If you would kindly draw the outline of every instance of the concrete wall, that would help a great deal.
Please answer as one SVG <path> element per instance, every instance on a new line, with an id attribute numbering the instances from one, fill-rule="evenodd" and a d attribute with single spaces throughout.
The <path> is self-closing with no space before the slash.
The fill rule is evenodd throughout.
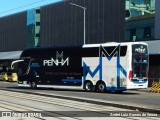
<path id="1" fill-rule="evenodd" d="M 0 52 L 5 51 L 12 51 L 23 50 L 25 48 L 26 44 L 26 29 L 27 31 L 26 26 L 26 12 L 22 12 L 24 13 L 13 14 L 15 15 L 8 16 L 1 18 L 0 19 Z"/>
<path id="2" fill-rule="evenodd" d="M 54 4 L 47 6 L 41 8 L 41 20 L 40 41 L 40 46 L 51 46 L 72 45 L 83 45 L 83 35 L 84 31 L 83 24 L 84 24 L 83 20 L 83 16 L 84 10 L 78 7 L 72 5 L 69 3 L 73 3 L 86 7 L 86 44 L 98 43 L 113 42 L 119 42 L 124 40 L 125 39 L 124 35 L 125 35 L 124 29 L 125 31 L 125 0 L 65 0 L 67 1 L 56 3 L 58 4 Z"/>
<path id="3" fill-rule="evenodd" d="M 155 17 L 155 39 L 160 39 L 160 0 L 156 0 L 155 3 L 156 1 L 155 5 L 156 3 L 156 7 L 155 10 L 156 8 Z"/>
<path id="4" fill-rule="evenodd" d="M 72 5 L 69 3 L 74 3 L 86 7 L 86 44 L 98 43 L 113 42 L 120 42 L 125 40 L 125 0 L 66 0 L 59 2 L 41 7 L 40 12 L 41 16 L 40 17 L 40 41 L 39 46 L 42 47 L 58 46 L 69 45 L 83 45 L 83 40 L 84 30 L 83 23 L 84 25 L 83 19 L 84 11 L 80 8 Z M 15 14 L 1 18 L 0 19 L 0 52 L 5 51 L 14 51 L 26 49 L 29 45 L 29 47 L 34 47 L 34 44 L 30 44 L 30 36 L 27 34 L 34 31 L 33 27 L 27 26 L 28 21 L 27 16 L 27 11 Z M 33 39 L 31 42 L 33 43 Z"/>

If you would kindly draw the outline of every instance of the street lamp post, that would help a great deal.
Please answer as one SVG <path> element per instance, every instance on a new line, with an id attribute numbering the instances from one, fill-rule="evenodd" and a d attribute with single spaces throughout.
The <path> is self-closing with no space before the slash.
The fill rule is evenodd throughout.
<path id="1" fill-rule="evenodd" d="M 86 37 L 85 38 L 86 34 L 85 36 L 86 32 L 85 25 L 86 27 L 85 23 L 86 25 L 85 20 L 85 15 L 86 17 L 85 13 L 86 15 L 85 9 L 86 11 L 86 7 L 81 6 L 73 3 L 69 3 L 72 5 L 83 9 L 84 11 L 84 46 L 86 41 L 85 39 Z"/>

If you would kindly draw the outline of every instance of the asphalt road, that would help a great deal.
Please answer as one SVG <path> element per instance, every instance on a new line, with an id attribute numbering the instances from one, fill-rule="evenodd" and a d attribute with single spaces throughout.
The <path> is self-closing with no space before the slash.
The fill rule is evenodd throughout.
<path id="1" fill-rule="evenodd" d="M 15 90 L 29 92 L 40 93 L 46 95 L 63 96 L 64 96 L 67 98 L 73 98 L 77 99 L 84 100 L 96 101 L 106 103 L 111 103 L 116 104 L 114 105 L 118 107 L 121 105 L 125 105 L 125 106 L 141 108 L 147 109 L 151 109 L 160 111 L 160 93 L 151 93 L 150 94 L 149 89 L 135 90 L 130 90 L 126 91 L 121 94 L 109 93 L 102 93 L 88 92 L 71 90 L 67 90 L 51 89 L 44 89 L 32 90 L 28 88 L 19 88 L 17 85 L 17 83 L 12 83 L 0 81 L 0 87 L 2 88 Z"/>
<path id="2" fill-rule="evenodd" d="M 89 93 L 81 91 L 73 91 L 46 89 L 33 90 L 24 88 L 17 88 L 17 87 L 16 83 L 2 82 L 0 82 L 0 119 L 9 120 L 44 120 L 98 120 L 96 119 L 103 120 L 108 120 L 112 119 L 117 120 L 159 120 L 160 115 L 155 113 L 149 112 L 143 112 L 143 111 L 127 109 L 119 107 L 113 106 L 108 106 L 108 105 L 102 103 L 105 103 L 105 99 L 107 100 L 105 97 L 109 96 L 111 98 L 118 95 L 119 96 L 123 97 L 125 95 L 121 95 L 109 93 L 99 94 L 101 93 Z M 102 104 L 96 104 L 89 102 L 90 101 L 94 101 L 96 98 L 98 101 L 98 97 L 102 99 L 100 100 Z M 130 96 L 135 94 L 136 93 L 129 94 L 123 93 Z M 104 97 L 104 98 L 100 96 L 106 96 Z"/>
<path id="3" fill-rule="evenodd" d="M 2 90 L 0 90 L 0 119 L 9 120 L 61 120 L 98 120 L 96 119 L 103 120 L 108 120 L 112 119 L 117 120 L 159 120 L 159 116 L 160 115 L 147 112 L 143 112 L 125 109 L 115 107 L 100 105 L 89 103 L 63 99 L 52 97 L 48 97 L 34 94 L 30 94 L 17 92 Z"/>

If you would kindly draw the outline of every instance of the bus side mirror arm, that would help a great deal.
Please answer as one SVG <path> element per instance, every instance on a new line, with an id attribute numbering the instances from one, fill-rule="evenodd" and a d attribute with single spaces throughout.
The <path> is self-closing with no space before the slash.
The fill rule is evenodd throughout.
<path id="1" fill-rule="evenodd" d="M 25 60 L 16 60 L 12 62 L 11 65 L 11 69 L 15 68 L 12 66 L 16 63 L 24 61 Z"/>

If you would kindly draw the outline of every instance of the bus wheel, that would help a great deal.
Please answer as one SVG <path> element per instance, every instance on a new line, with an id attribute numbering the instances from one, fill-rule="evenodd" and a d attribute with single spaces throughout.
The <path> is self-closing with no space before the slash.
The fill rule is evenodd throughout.
<path id="1" fill-rule="evenodd" d="M 87 81 L 86 81 L 84 85 L 84 87 L 85 91 L 90 92 L 94 91 L 95 87 L 92 83 L 93 82 Z"/>
<path id="2" fill-rule="evenodd" d="M 32 89 L 36 89 L 37 87 L 36 81 L 34 80 L 30 82 L 30 86 Z"/>
<path id="3" fill-rule="evenodd" d="M 106 91 L 106 87 L 105 83 L 101 82 L 100 81 L 97 85 L 97 91 L 101 93 L 105 92 Z"/>

